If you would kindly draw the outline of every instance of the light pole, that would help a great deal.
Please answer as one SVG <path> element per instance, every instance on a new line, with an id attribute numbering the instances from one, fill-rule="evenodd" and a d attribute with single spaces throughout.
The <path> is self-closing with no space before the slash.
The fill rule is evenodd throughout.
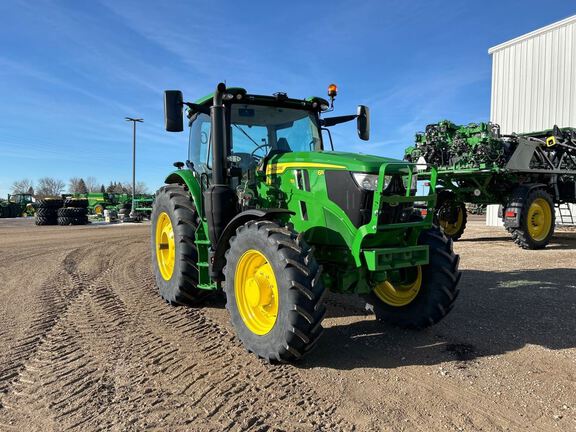
<path id="1" fill-rule="evenodd" d="M 136 150 L 136 122 L 143 122 L 143 119 L 139 118 L 135 118 L 125 117 L 126 121 L 130 121 L 133 122 L 133 157 L 132 166 L 133 170 L 132 175 L 132 202 L 130 215 L 131 219 L 135 217 L 135 182 L 136 184 L 135 177 L 135 172 Z"/>

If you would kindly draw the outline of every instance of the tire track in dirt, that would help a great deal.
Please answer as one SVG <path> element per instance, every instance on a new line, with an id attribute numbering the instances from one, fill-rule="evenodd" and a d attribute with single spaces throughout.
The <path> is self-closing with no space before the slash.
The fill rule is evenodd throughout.
<path id="1" fill-rule="evenodd" d="M 104 271 L 68 303 L 66 311 L 61 314 L 60 318 L 46 335 L 43 342 L 32 356 L 25 362 L 17 380 L 12 385 L 10 391 L 2 400 L 4 409 L 0 416 L 0 424 L 20 431 L 23 427 L 38 430 L 62 430 L 79 426 L 88 422 L 110 403 L 113 393 L 111 371 L 106 368 L 106 363 L 117 350 L 115 343 L 118 330 L 124 320 L 125 309 L 120 300 L 106 288 L 110 284 L 107 279 L 110 271 Z M 77 285 L 83 282 L 74 281 Z"/>
<path id="2" fill-rule="evenodd" d="M 62 270 L 42 284 L 43 289 L 37 300 L 41 307 L 40 311 L 32 321 L 24 337 L 17 341 L 7 357 L 0 366 L 0 393 L 6 393 L 11 382 L 16 379 L 25 362 L 43 342 L 47 333 L 56 325 L 60 316 L 68 306 L 82 291 L 86 285 L 87 275 L 80 272 L 76 269 L 74 263 L 79 259 L 80 253 L 77 249 L 67 253 L 61 263 Z"/>
<path id="3" fill-rule="evenodd" d="M 351 428 L 335 415 L 336 407 L 316 395 L 310 384 L 304 382 L 296 370 L 290 365 L 273 366 L 264 363 L 246 352 L 237 341 L 232 331 L 207 318 L 202 309 L 174 308 L 167 305 L 157 295 L 147 256 L 135 258 L 137 265 L 116 266 L 114 270 L 122 272 L 112 279 L 117 283 L 122 280 L 115 289 L 128 305 L 138 311 L 139 331 L 143 333 L 139 344 L 132 347 L 135 360 L 142 363 L 150 378 L 145 384 L 166 384 L 171 397 L 167 399 L 154 389 L 129 410 L 142 411 L 142 415 L 135 415 L 155 423 L 147 423 L 151 427 L 167 424 L 184 426 L 190 423 L 179 421 L 188 417 L 200 422 L 205 430 L 265 429 L 271 426 L 286 430 L 334 430 Z M 180 405 L 180 414 L 172 408 L 172 404 Z M 137 377 L 127 377 L 129 381 Z"/>
<path id="4" fill-rule="evenodd" d="M 17 430 L 117 429 L 124 430 L 140 430 L 144 428 L 159 428 L 173 430 L 353 430 L 351 426 L 336 415 L 336 406 L 318 397 L 310 383 L 304 382 L 296 369 L 288 365 L 273 366 L 266 364 L 249 354 L 240 346 L 231 330 L 207 318 L 201 309 L 174 308 L 164 303 L 157 294 L 149 266 L 148 254 L 137 255 L 143 248 L 142 241 L 108 242 L 74 251 L 63 262 L 64 271 L 58 280 L 68 279 L 68 285 L 60 290 L 53 288 L 45 291 L 46 301 L 53 303 L 45 310 L 54 312 L 43 323 L 40 340 L 21 356 L 19 366 L 1 402 L 0 423 L 3 428 Z M 95 276 L 89 276 L 80 269 L 95 268 Z M 136 252 L 131 252 L 133 243 L 141 243 Z"/>

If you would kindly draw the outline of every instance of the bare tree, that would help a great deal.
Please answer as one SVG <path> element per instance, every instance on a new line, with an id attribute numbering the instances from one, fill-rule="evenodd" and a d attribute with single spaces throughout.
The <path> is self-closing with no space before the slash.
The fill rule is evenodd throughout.
<path id="1" fill-rule="evenodd" d="M 38 180 L 38 186 L 36 192 L 37 197 L 58 196 L 62 194 L 65 188 L 65 184 L 62 180 L 49 177 L 44 177 Z"/>
<path id="2" fill-rule="evenodd" d="M 16 181 L 12 184 L 12 192 L 13 194 L 22 193 L 28 193 L 31 188 L 33 191 L 33 181 L 29 179 L 26 179 L 28 178 Z"/>
<path id="3" fill-rule="evenodd" d="M 92 176 L 86 177 L 85 184 L 88 192 L 99 192 L 100 190 L 100 185 L 96 178 Z"/>
<path id="4" fill-rule="evenodd" d="M 79 184 L 81 179 L 77 177 L 72 177 L 74 178 L 70 178 L 69 181 L 68 192 L 73 194 L 80 193 L 79 190 Z"/>
<path id="5" fill-rule="evenodd" d="M 138 195 L 142 194 L 146 194 L 148 193 L 148 189 L 147 185 L 143 182 L 141 181 L 137 181 L 135 187 L 135 194 Z M 127 182 L 123 184 L 123 188 L 127 194 L 132 194 L 132 184 L 128 182 Z"/>

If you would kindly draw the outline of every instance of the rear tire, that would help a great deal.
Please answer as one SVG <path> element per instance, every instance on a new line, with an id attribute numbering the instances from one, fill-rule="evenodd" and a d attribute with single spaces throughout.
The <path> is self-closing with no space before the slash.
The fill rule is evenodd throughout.
<path id="1" fill-rule="evenodd" d="M 292 231 L 271 221 L 250 221 L 237 229 L 236 234 L 230 241 L 230 248 L 226 254 L 226 265 L 223 270 L 225 278 L 226 305 L 238 337 L 247 349 L 267 361 L 290 362 L 297 360 L 312 350 L 324 330 L 321 325 L 326 310 L 323 301 L 325 290 L 320 277 L 321 271 L 308 245 Z M 243 264 L 250 254 L 261 258 L 254 273 L 246 272 L 247 266 Z M 263 267 L 267 267 L 265 280 L 259 273 Z M 263 310 L 265 315 L 264 321 L 252 318 L 260 315 Z M 250 289 L 257 292 L 255 303 Z"/>
<path id="2" fill-rule="evenodd" d="M 64 200 L 64 206 L 66 207 L 79 208 L 86 209 L 88 206 L 88 200 L 85 198 L 68 198 Z"/>
<path id="3" fill-rule="evenodd" d="M 35 202 L 35 204 L 38 209 L 41 208 L 59 208 L 63 206 L 63 200 L 58 198 L 43 198 L 45 199 L 40 199 Z"/>
<path id="4" fill-rule="evenodd" d="M 198 282 L 198 269 L 197 265 L 198 257 L 197 247 L 195 240 L 199 219 L 196 209 L 189 193 L 183 185 L 172 184 L 163 187 L 158 190 L 154 204 L 151 220 L 152 232 L 151 238 L 152 248 L 152 263 L 156 280 L 160 295 L 169 303 L 178 305 L 194 303 L 204 298 L 210 291 L 197 288 Z"/>
<path id="5" fill-rule="evenodd" d="M 458 269 L 459 256 L 454 253 L 452 247 L 452 241 L 443 234 L 437 226 L 420 233 L 419 244 L 429 246 L 429 264 L 421 267 L 421 284 L 417 295 L 409 304 L 402 306 L 393 306 L 384 302 L 373 292 L 369 296 L 369 302 L 373 307 L 374 312 L 378 320 L 403 328 L 420 329 L 433 325 L 445 317 L 453 307 L 459 292 L 458 284 L 461 274 Z"/>
<path id="6" fill-rule="evenodd" d="M 85 208 L 68 207 L 64 207 L 57 210 L 57 212 L 58 217 L 78 218 L 86 216 L 87 212 Z"/>
<path id="7" fill-rule="evenodd" d="M 536 189 L 531 192 L 525 200 L 521 210 L 520 225 L 518 228 L 509 228 L 508 230 L 512 235 L 514 242 L 523 249 L 541 249 L 546 247 L 554 233 L 555 223 L 555 214 L 553 201 L 551 196 L 545 191 L 541 189 Z"/>
<path id="8" fill-rule="evenodd" d="M 57 221 L 58 225 L 62 226 L 77 225 L 83 225 L 87 223 L 88 221 L 87 216 L 70 217 L 68 216 L 58 216 Z"/>
<path id="9" fill-rule="evenodd" d="M 55 216 L 54 217 L 36 216 L 35 219 L 35 224 L 40 226 L 47 225 L 55 225 L 57 224 L 57 220 Z"/>

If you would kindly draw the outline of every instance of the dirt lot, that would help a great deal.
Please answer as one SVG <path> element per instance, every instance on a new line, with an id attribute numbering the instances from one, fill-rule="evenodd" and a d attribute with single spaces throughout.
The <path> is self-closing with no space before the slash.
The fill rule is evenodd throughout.
<path id="1" fill-rule="evenodd" d="M 156 293 L 150 268 L 148 226 L 35 227 L 30 220 L 0 220 L 0 346 L 0 430 L 63 430 L 68 429 L 141 430 L 146 428 L 169 430 L 407 430 L 486 430 L 576 430 L 576 232 L 561 232 L 545 251 L 522 251 L 515 246 L 504 231 L 484 227 L 481 222 L 473 222 L 456 249 L 461 256 L 462 292 L 455 308 L 445 321 L 424 332 L 403 331 L 376 323 L 359 299 L 331 295 L 325 334 L 314 354 L 298 365 L 270 366 L 247 354 L 237 342 L 222 304 L 217 302 L 203 309 L 175 308 L 164 303 Z"/>

